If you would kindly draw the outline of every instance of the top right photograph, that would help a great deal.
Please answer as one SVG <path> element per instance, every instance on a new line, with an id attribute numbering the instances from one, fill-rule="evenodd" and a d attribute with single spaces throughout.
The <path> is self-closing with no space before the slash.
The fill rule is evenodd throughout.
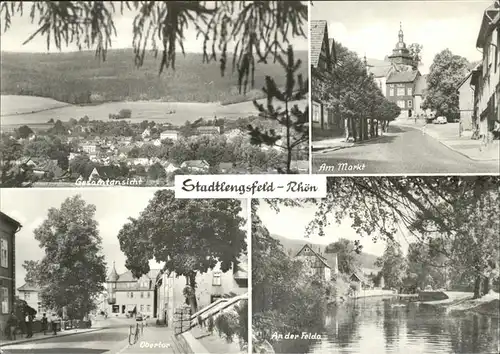
<path id="1" fill-rule="evenodd" d="M 475 1 L 344 1 L 314 2 L 310 7 L 310 44 L 312 127 L 312 173 L 336 175 L 351 174 L 496 174 L 500 173 L 500 0 Z"/>

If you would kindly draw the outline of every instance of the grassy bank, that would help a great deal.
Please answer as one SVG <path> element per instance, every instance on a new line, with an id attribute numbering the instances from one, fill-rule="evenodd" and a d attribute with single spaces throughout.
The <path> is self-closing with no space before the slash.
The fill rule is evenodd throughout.
<path id="1" fill-rule="evenodd" d="M 455 292 L 442 292 L 449 297 L 446 299 L 435 301 L 426 301 L 421 303 L 426 305 L 430 305 L 446 309 L 447 312 L 472 312 L 495 317 L 500 317 L 500 304 L 499 293 L 492 291 L 490 293 L 478 299 L 473 299 L 473 293 Z"/>

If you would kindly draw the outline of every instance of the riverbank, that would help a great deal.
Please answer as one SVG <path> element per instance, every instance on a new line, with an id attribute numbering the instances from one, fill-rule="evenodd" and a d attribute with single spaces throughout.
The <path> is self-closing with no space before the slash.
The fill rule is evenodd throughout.
<path id="1" fill-rule="evenodd" d="M 471 312 L 494 317 L 500 317 L 500 302 L 499 293 L 492 291 L 490 293 L 478 299 L 473 299 L 473 293 L 451 292 L 442 292 L 449 298 L 442 300 L 421 302 L 421 304 L 434 306 L 444 308 L 448 313 L 457 312 Z"/>

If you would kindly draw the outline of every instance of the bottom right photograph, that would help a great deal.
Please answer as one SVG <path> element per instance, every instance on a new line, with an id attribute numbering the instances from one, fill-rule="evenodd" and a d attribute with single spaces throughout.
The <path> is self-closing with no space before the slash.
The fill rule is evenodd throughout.
<path id="1" fill-rule="evenodd" d="M 252 344 L 254 353 L 499 353 L 500 231 L 500 178 L 496 176 L 418 176 L 412 177 L 329 177 L 327 196 L 323 199 L 256 199 L 252 201 Z"/>

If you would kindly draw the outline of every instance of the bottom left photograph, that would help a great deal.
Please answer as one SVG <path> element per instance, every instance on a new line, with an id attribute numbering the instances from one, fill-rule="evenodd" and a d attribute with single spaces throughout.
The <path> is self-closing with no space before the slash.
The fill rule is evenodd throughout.
<path id="1" fill-rule="evenodd" d="M 0 298 L 1 302 L 0 325 L 0 353 L 248 353 L 249 298 L 248 275 L 249 206 L 247 199 L 175 199 L 173 189 L 128 188 L 125 194 L 121 188 L 82 189 L 3 189 L 0 198 Z"/>

